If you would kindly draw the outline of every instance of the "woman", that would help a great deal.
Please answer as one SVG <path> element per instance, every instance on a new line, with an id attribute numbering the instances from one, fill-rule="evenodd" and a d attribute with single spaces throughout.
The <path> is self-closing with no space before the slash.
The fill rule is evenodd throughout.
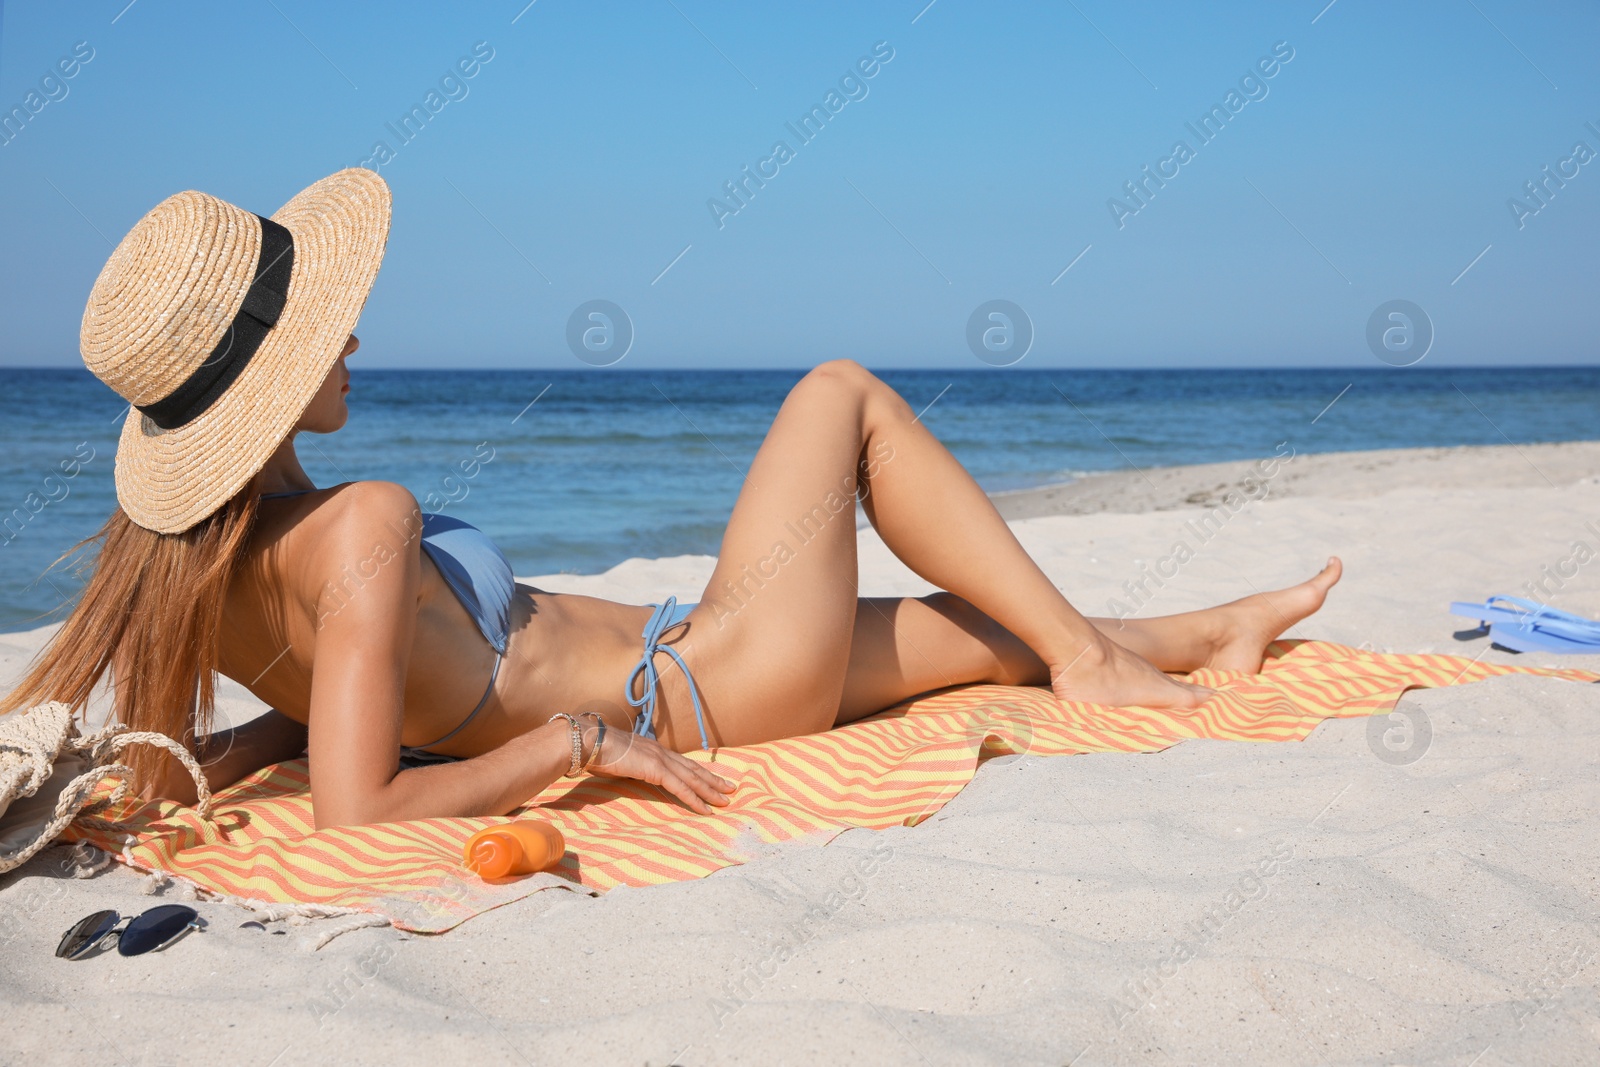
<path id="1" fill-rule="evenodd" d="M 1199 612 L 1119 622 L 1083 618 L 1026 554 L 981 490 L 892 390 L 854 362 L 825 362 L 789 393 L 749 471 L 702 603 L 640 607 L 516 586 L 502 554 L 477 530 L 449 517 L 423 515 L 405 488 L 380 481 L 315 488 L 296 458 L 297 433 L 333 433 L 346 422 L 352 330 L 380 263 L 389 225 L 390 193 L 380 177 L 358 168 L 313 184 L 267 221 L 202 193 L 182 193 L 157 206 L 117 247 L 90 296 L 81 337 L 86 365 L 131 403 L 116 459 L 119 507 L 100 532 L 97 565 L 72 616 L 1 711 L 52 698 L 81 706 L 108 668 L 121 721 L 182 738 L 201 754 L 213 789 L 308 747 L 317 826 L 508 813 L 564 774 L 595 773 L 653 782 L 699 813 L 727 803 L 735 785 L 681 752 L 821 732 L 934 688 L 981 682 L 1050 686 L 1061 699 L 1193 709 L 1210 694 L 1166 675 L 1206 667 L 1258 672 L 1267 643 L 1319 607 L 1341 571 L 1337 559 L 1308 583 Z M 944 592 L 916 599 L 857 598 L 855 499 L 897 557 Z M 239 729 L 210 733 L 214 670 L 238 681 L 275 710 Z M 138 768 L 146 793 L 192 800 L 193 784 L 164 752 Z M 406 747 L 457 760 L 403 766 Z"/>

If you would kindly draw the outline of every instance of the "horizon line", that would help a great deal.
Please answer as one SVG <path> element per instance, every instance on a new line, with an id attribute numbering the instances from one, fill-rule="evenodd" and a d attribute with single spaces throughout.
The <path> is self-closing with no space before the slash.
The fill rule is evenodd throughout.
<path id="1" fill-rule="evenodd" d="M 1371 371 L 1575 370 L 1600 368 L 1600 360 L 1592 363 L 1495 363 L 1396 367 L 1368 365 L 1364 362 L 1320 365 L 1238 364 L 1201 365 L 1159 364 L 1132 366 L 1069 365 L 1020 367 L 995 367 L 884 365 L 875 367 L 863 362 L 868 370 L 892 372 L 982 373 L 1018 371 L 1163 372 L 1184 371 Z M 400 366 L 380 367 L 356 365 L 350 368 L 351 372 L 420 373 L 450 372 L 455 373 L 582 373 L 594 371 L 606 373 L 714 373 L 731 372 L 806 373 L 817 366 L 772 367 L 768 366 L 727 366 L 701 367 L 685 366 L 641 367 L 492 366 L 472 367 L 450 366 Z M 93 374 L 83 365 L 0 364 L 0 371 L 72 371 Z"/>

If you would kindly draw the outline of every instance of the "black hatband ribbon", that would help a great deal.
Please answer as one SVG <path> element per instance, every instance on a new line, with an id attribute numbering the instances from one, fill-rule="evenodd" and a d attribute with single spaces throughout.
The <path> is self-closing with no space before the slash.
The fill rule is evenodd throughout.
<path id="1" fill-rule="evenodd" d="M 190 422 L 211 407 L 248 364 L 282 313 L 288 292 L 294 257 L 293 237 L 287 229 L 269 219 L 258 216 L 261 226 L 260 252 L 253 280 L 247 291 L 241 307 L 216 347 L 193 373 L 168 396 L 137 408 L 162 430 L 172 430 Z"/>

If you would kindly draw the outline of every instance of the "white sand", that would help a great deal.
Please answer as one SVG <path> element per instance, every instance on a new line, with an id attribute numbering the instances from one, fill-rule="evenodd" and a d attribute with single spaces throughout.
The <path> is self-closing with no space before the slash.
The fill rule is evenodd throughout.
<path id="1" fill-rule="evenodd" d="M 826 849 L 797 845 L 701 881 L 585 898 L 552 891 L 488 914 L 438 938 L 362 929 L 308 952 L 323 924 L 286 928 L 286 937 L 238 928 L 247 915 L 224 903 L 199 904 L 211 927 L 161 955 L 64 963 L 50 956 L 61 929 L 96 907 L 146 907 L 145 880 L 118 867 L 79 882 L 58 877 L 63 848 L 0 880 L 0 1063 L 808 1063 L 1368 1063 L 1451 1064 L 1591 1063 L 1600 1058 L 1598 827 L 1600 687 L 1515 678 L 1405 697 L 1400 710 L 1433 734 L 1423 757 L 1403 766 L 1378 759 L 1366 719 L 1327 722 L 1304 744 L 1187 743 L 1162 754 L 996 759 L 942 812 L 920 828 L 848 833 Z M 1181 610 L 1304 578 L 1336 551 L 1348 572 L 1325 610 L 1295 633 L 1386 650 L 1447 651 L 1499 661 L 1600 668 L 1600 657 L 1511 656 L 1451 635 L 1471 625 L 1444 613 L 1446 601 L 1515 592 L 1570 555 L 1573 540 L 1600 547 L 1600 443 L 1301 457 L 1273 481 L 1270 498 L 1244 506 L 1156 594 L 1146 613 Z M 1018 534 L 1079 605 L 1095 613 L 1147 564 L 1169 554 L 1201 502 L 1239 474 L 1213 467 L 1106 476 L 1076 487 L 1006 497 Z M 710 560 L 631 561 L 603 576 L 533 579 L 541 585 L 639 600 L 698 597 Z M 861 539 L 865 593 L 922 592 L 869 532 Z M 1553 603 L 1600 617 L 1600 559 L 1565 580 Z M 13 675 L 42 632 L 5 637 L 0 674 Z M 863 881 L 852 881 L 853 863 L 874 848 L 885 857 Z M 229 717 L 251 713 L 236 693 Z"/>

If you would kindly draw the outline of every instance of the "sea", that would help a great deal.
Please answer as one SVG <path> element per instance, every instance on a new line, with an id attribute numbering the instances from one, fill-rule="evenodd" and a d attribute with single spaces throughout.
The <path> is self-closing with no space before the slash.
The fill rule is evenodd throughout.
<path id="1" fill-rule="evenodd" d="M 804 370 L 351 370 L 350 421 L 338 434 L 300 436 L 301 463 L 319 486 L 371 478 L 408 486 L 427 510 L 446 511 L 483 528 L 503 547 L 518 575 L 601 572 L 628 558 L 715 553 L 743 476 L 777 410 Z M 1077 369 L 884 370 L 880 371 L 987 491 L 1002 491 L 1070 481 L 1099 472 L 1272 456 L 1285 441 L 1298 453 L 1578 440 L 1600 437 L 1600 368 L 1083 370 Z M 126 403 L 82 369 L 0 369 L 0 631 L 22 630 L 60 619 L 82 585 L 84 552 L 73 545 L 97 532 L 114 505 L 114 453 Z"/>

